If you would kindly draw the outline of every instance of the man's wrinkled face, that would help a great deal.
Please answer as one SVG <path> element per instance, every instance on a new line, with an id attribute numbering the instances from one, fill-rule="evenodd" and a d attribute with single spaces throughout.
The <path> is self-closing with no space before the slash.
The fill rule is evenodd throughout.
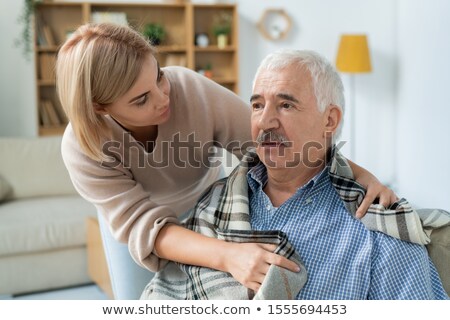
<path id="1" fill-rule="evenodd" d="M 324 114 L 318 111 L 311 75 L 309 71 L 303 68 L 291 66 L 278 70 L 262 70 L 255 80 L 251 102 L 252 109 L 251 126 L 253 140 L 257 143 L 256 150 L 259 157 L 268 168 L 277 168 L 296 167 L 301 163 L 305 166 L 317 166 L 317 160 L 322 158 L 325 142 L 325 123 Z"/>

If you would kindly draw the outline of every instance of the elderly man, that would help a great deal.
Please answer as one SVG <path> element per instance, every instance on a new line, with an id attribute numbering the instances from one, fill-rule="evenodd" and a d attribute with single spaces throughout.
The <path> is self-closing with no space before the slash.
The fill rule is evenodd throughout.
<path id="1" fill-rule="evenodd" d="M 335 149 L 333 143 L 341 128 L 344 109 L 343 85 L 338 74 L 328 62 L 316 53 L 307 51 L 279 51 L 263 60 L 255 77 L 251 99 L 252 113 L 251 123 L 252 135 L 256 143 L 256 153 L 250 153 L 226 180 L 219 181 L 208 190 L 200 200 L 187 224 L 193 230 L 232 241 L 259 241 L 276 245 L 279 252 L 299 263 L 304 269 L 298 274 L 269 267 L 256 298 L 339 299 L 448 299 L 447 295 L 424 246 L 398 239 L 421 242 L 412 224 L 420 220 L 404 199 L 400 200 L 389 213 L 376 217 L 384 208 L 373 206 L 361 221 L 354 217 L 361 187 L 351 179 L 346 162 Z M 177 289 L 168 285 L 170 278 L 177 274 L 177 267 L 173 264 L 151 281 L 142 298 L 253 298 L 242 290 L 240 297 L 234 292 L 226 294 L 229 289 L 237 287 L 231 276 L 226 277 L 218 271 L 198 267 L 178 266 L 184 273 L 173 282 L 179 285 Z M 444 212 L 427 212 L 441 216 L 444 225 L 449 223 L 449 214 Z"/>

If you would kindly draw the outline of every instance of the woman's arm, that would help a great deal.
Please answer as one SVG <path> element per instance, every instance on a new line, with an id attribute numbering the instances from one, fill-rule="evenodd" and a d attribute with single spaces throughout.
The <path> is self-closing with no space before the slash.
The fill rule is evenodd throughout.
<path id="1" fill-rule="evenodd" d="M 72 135 L 66 133 L 62 147 L 63 158 L 73 183 L 80 195 L 97 207 L 103 215 L 110 227 L 114 237 L 121 242 L 127 243 L 131 254 L 137 263 L 146 268 L 153 271 L 159 270 L 163 264 L 163 258 L 182 263 L 208 267 L 231 273 L 236 280 L 252 290 L 258 290 L 271 263 L 295 271 L 297 266 L 293 262 L 272 252 L 277 248 L 273 245 L 247 243 L 245 244 L 229 243 L 221 240 L 209 238 L 177 225 L 178 221 L 176 214 L 168 206 L 161 206 L 151 200 L 151 194 L 143 189 L 142 185 L 135 181 L 131 172 L 119 162 L 109 167 L 101 165 L 86 157 L 79 149 Z"/>
<path id="2" fill-rule="evenodd" d="M 155 250 L 159 257 L 185 264 L 201 266 L 210 268 L 230 273 L 234 278 L 246 287 L 255 291 L 258 290 L 266 275 L 271 264 L 277 265 L 295 272 L 300 270 L 298 266 L 293 262 L 273 252 L 276 248 L 276 245 L 249 243 L 237 243 L 229 242 L 207 237 L 177 225 L 172 224 L 168 224 L 160 230 L 155 242 Z"/>
<path id="3" fill-rule="evenodd" d="M 391 204 L 398 200 L 398 198 L 394 192 L 390 189 L 384 185 L 372 174 L 370 172 L 347 159 L 353 172 L 356 181 L 362 185 L 367 189 L 366 195 L 364 199 L 357 210 L 356 215 L 357 218 L 362 218 L 366 213 L 371 204 L 373 203 L 376 198 L 379 198 L 379 203 L 385 207 L 387 207 Z"/>

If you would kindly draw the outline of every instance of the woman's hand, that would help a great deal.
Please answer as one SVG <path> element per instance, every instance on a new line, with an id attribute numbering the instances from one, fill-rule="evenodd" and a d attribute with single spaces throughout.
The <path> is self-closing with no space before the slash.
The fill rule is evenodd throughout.
<path id="1" fill-rule="evenodd" d="M 201 266 L 230 273 L 234 278 L 247 288 L 257 291 L 261 285 L 268 271 L 271 264 L 279 266 L 295 272 L 301 271 L 299 267 L 295 262 L 272 252 L 276 250 L 276 245 L 266 244 L 227 242 L 223 240 L 207 237 L 178 225 L 172 224 L 166 224 L 159 232 L 155 243 L 154 250 L 158 252 L 159 257 L 165 259 L 179 262 L 184 264 Z"/>
<path id="2" fill-rule="evenodd" d="M 379 198 L 379 204 L 383 205 L 386 208 L 391 204 L 398 200 L 398 198 L 394 192 L 389 188 L 384 185 L 373 175 L 365 169 L 349 161 L 351 167 L 356 181 L 366 188 L 367 192 L 356 213 L 356 218 L 362 218 L 366 213 L 371 204 L 375 201 L 376 198 Z"/>
<path id="3" fill-rule="evenodd" d="M 271 264 L 273 264 L 287 269 L 294 272 L 299 272 L 300 270 L 299 266 L 294 262 L 273 252 L 276 248 L 276 246 L 271 244 L 249 243 L 236 243 L 228 242 L 229 245 L 227 249 L 227 259 L 224 261 L 225 271 L 229 272 L 236 280 L 246 287 L 256 292 L 258 291 L 268 271 Z"/>
<path id="4" fill-rule="evenodd" d="M 371 204 L 374 202 L 376 198 L 379 198 L 379 204 L 383 205 L 386 209 L 391 204 L 398 200 L 398 198 L 394 192 L 389 188 L 379 182 L 376 177 L 372 176 L 373 178 L 368 180 L 368 182 L 363 182 L 365 177 L 357 181 L 364 186 L 367 190 L 366 194 L 363 200 L 358 208 L 356 212 L 356 218 L 362 218 L 366 213 Z"/>

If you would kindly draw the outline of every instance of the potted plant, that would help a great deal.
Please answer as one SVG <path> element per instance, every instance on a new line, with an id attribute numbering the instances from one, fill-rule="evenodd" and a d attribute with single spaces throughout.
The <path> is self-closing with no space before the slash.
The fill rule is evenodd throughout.
<path id="1" fill-rule="evenodd" d="M 207 63 L 204 70 L 204 75 L 209 78 L 211 79 L 213 78 L 213 74 L 212 67 L 211 63 Z"/>
<path id="2" fill-rule="evenodd" d="M 143 32 L 144 36 L 146 36 L 152 44 L 153 45 L 160 45 L 163 41 L 165 38 L 166 33 L 164 28 L 162 24 L 156 23 L 149 23 L 144 26 Z"/>
<path id="3" fill-rule="evenodd" d="M 33 0 L 25 0 L 23 6 L 22 12 L 18 18 L 18 22 L 23 25 L 22 26 L 21 36 L 15 40 L 15 45 L 18 47 L 22 47 L 25 58 L 29 58 L 32 51 L 32 43 L 33 37 L 31 25 L 32 16 L 34 15 L 36 3 L 43 1 Z"/>
<path id="4" fill-rule="evenodd" d="M 217 43 L 219 48 L 224 48 L 227 46 L 228 42 L 228 36 L 231 32 L 232 20 L 232 15 L 229 13 L 222 11 L 224 12 L 221 12 L 213 18 L 213 24 L 212 29 L 213 33 L 217 38 Z"/>

